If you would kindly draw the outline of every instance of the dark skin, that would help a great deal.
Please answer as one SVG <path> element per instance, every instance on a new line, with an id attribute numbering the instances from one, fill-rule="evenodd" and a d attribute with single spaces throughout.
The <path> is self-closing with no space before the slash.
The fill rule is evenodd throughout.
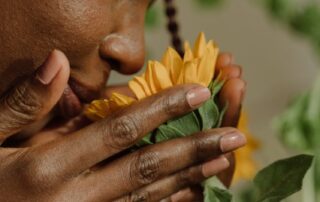
<path id="1" fill-rule="evenodd" d="M 142 199 L 149 201 L 169 200 L 174 201 L 195 201 L 199 196 L 199 190 L 196 185 L 206 178 L 220 173 L 230 166 L 230 161 L 224 156 L 245 144 L 245 140 L 240 132 L 232 128 L 224 128 L 207 131 L 148 147 L 127 155 L 117 155 L 134 144 L 144 135 L 168 120 L 187 113 L 199 107 L 206 99 L 206 89 L 194 84 L 177 86 L 145 99 L 99 122 L 88 124 L 79 117 L 69 116 L 58 123 L 52 123 L 55 117 L 60 117 L 63 112 L 56 106 L 69 83 L 75 80 L 85 87 L 88 96 L 79 95 L 83 103 L 109 94 L 110 89 L 104 87 L 111 69 L 126 74 L 134 73 L 144 65 L 144 45 L 143 36 L 144 16 L 150 2 L 146 0 L 55 0 L 51 1 L 33 0 L 2 1 L 0 8 L 0 41 L 2 45 L 0 65 L 0 159 L 0 201 L 136 201 Z M 220 95 L 221 104 L 229 100 L 230 106 L 223 124 L 227 126 L 235 126 L 237 121 L 245 85 L 241 78 L 240 67 L 232 63 L 231 54 L 221 54 L 217 64 L 227 82 Z M 233 172 L 228 172 L 226 179 L 231 178 Z M 124 86 L 115 89 L 127 91 Z M 62 50 L 51 52 L 52 48 Z M 193 97 L 203 97 L 194 101 Z M 101 161 L 108 162 L 101 165 Z"/>

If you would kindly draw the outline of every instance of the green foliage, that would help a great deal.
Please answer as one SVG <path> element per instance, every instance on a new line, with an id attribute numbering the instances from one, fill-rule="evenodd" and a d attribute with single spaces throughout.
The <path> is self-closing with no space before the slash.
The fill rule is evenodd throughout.
<path id="1" fill-rule="evenodd" d="M 311 166 L 313 159 L 313 157 L 309 155 L 300 155 L 277 161 L 266 167 L 257 173 L 252 183 L 248 185 L 246 189 L 245 188 L 236 199 L 237 202 L 278 202 L 284 199 L 300 190 L 301 190 L 304 177 L 306 173 Z"/>
<path id="2" fill-rule="evenodd" d="M 159 24 L 160 19 L 160 15 L 159 8 L 157 7 L 151 7 L 147 12 L 145 19 L 145 24 L 147 28 L 153 28 Z"/>
<path id="3" fill-rule="evenodd" d="M 254 192 L 257 194 L 255 202 L 277 202 L 289 196 L 298 191 L 302 188 L 302 181 L 307 171 L 310 167 L 312 163 L 313 157 L 308 155 L 299 155 L 294 157 L 278 161 L 265 168 L 258 173 L 254 179 Z"/>
<path id="4" fill-rule="evenodd" d="M 295 1 L 289 0 L 260 0 L 266 8 L 274 18 L 282 22 L 294 31 L 300 34 L 308 39 L 314 46 L 320 55 L 320 7 L 316 3 L 312 2 L 303 7 Z"/>
<path id="5" fill-rule="evenodd" d="M 300 155 L 277 161 L 266 167 L 258 172 L 253 181 L 243 193 L 234 200 L 240 202 L 278 202 L 299 191 L 302 187 L 302 182 L 305 175 L 312 163 L 313 157 L 309 155 Z M 204 202 L 229 202 L 232 200 L 232 196 L 221 183 L 217 178 L 211 178 L 206 181 L 204 188 L 205 198 Z"/>
<path id="6" fill-rule="evenodd" d="M 228 192 L 224 186 L 219 180 L 218 178 L 214 177 L 211 178 L 205 181 L 204 186 L 204 202 L 231 202 L 232 198 L 232 195 Z"/>
<path id="7" fill-rule="evenodd" d="M 316 81 L 312 90 L 305 94 L 294 101 L 286 112 L 280 116 L 275 120 L 275 125 L 277 129 L 281 139 L 286 145 L 290 146 L 295 149 L 314 153 L 316 156 L 314 165 L 315 167 L 314 169 L 315 187 L 316 192 L 320 193 L 320 129 L 320 75 Z"/>
<path id="8" fill-rule="evenodd" d="M 290 21 L 291 16 L 292 17 L 294 10 L 293 12 L 292 4 L 292 0 L 260 0 L 264 5 L 269 12 L 277 19 L 279 19 L 283 21 Z"/>

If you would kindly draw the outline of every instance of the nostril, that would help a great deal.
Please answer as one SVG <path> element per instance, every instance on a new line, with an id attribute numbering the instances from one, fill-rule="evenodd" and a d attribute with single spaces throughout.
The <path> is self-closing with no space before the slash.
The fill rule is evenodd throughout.
<path id="1" fill-rule="evenodd" d="M 100 58 L 107 62 L 110 68 L 122 74 L 126 74 L 126 75 L 135 73 L 140 70 L 143 66 L 144 62 L 144 40 L 137 39 L 137 37 L 132 38 L 126 37 L 122 35 L 112 35 L 105 38 L 100 45 L 99 50 Z"/>
<path id="2" fill-rule="evenodd" d="M 116 70 L 114 71 L 119 71 L 121 67 L 121 65 L 119 61 L 115 59 L 111 58 L 106 58 L 107 63 L 110 65 L 111 69 Z"/>

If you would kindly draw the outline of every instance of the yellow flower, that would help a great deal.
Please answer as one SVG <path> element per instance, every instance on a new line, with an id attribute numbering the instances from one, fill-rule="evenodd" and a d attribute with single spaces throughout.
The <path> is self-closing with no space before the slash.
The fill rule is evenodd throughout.
<path id="1" fill-rule="evenodd" d="M 257 140 L 253 137 L 248 129 L 248 121 L 247 114 L 243 112 L 242 111 L 239 122 L 238 127 L 239 130 L 244 133 L 247 139 L 247 144 L 245 147 L 238 149 L 235 153 L 236 163 L 236 167 L 234 177 L 234 181 L 232 182 L 236 182 L 242 179 L 244 180 L 248 180 L 252 179 L 255 175 L 257 170 L 257 165 L 254 159 L 253 158 L 253 153 L 259 146 L 259 144 Z"/>
<path id="2" fill-rule="evenodd" d="M 207 87 L 212 80 L 214 75 L 215 66 L 219 51 L 218 47 L 214 43 L 213 41 L 206 42 L 204 33 L 200 33 L 192 51 L 188 42 L 185 43 L 185 54 L 183 58 L 172 48 L 168 48 L 164 55 L 161 63 L 156 61 L 148 61 L 146 72 L 140 76 L 134 77 L 134 79 L 129 82 L 129 86 L 139 100 L 151 95 L 159 92 L 162 90 L 179 84 L 194 83 L 200 84 Z"/>
<path id="3" fill-rule="evenodd" d="M 94 121 L 97 121 L 101 119 L 105 118 L 113 112 L 130 105 L 135 101 L 133 98 L 121 94 L 115 93 L 114 92 L 109 100 L 106 99 L 102 100 L 95 100 L 87 107 L 85 111 L 85 115 L 90 119 Z"/>

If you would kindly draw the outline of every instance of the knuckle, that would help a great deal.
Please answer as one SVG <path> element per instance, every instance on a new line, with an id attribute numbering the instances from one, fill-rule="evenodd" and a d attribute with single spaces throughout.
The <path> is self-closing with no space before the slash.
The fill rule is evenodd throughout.
<path id="1" fill-rule="evenodd" d="M 53 173 L 53 169 L 48 165 L 45 162 L 40 156 L 40 158 L 31 152 L 28 153 L 30 154 L 25 155 L 21 160 L 20 158 L 20 163 L 17 167 L 18 171 L 15 173 L 18 173 L 20 179 L 22 184 L 23 184 L 34 190 L 38 190 L 41 191 L 49 189 L 53 184 L 56 179 L 55 180 L 55 176 Z"/>
<path id="2" fill-rule="evenodd" d="M 211 156 L 215 156 L 221 154 L 220 150 L 219 141 L 221 137 L 222 133 L 229 130 L 213 129 L 215 130 L 210 130 L 196 134 L 197 135 L 190 136 L 191 140 L 192 150 L 191 154 L 193 157 L 194 162 L 198 162 L 203 160 Z"/>
<path id="3" fill-rule="evenodd" d="M 137 121 L 135 118 L 128 116 L 121 116 L 114 119 L 110 119 L 106 130 L 110 130 L 109 134 L 111 135 L 107 136 L 103 136 L 106 138 L 104 142 L 106 142 L 108 147 L 113 147 L 122 149 L 125 148 L 129 147 L 137 141 L 139 137 L 139 129 Z"/>
<path id="4" fill-rule="evenodd" d="M 4 100 L 5 104 L 12 113 L 19 117 L 21 122 L 25 122 L 27 123 L 34 120 L 37 114 L 41 109 L 42 108 L 42 104 L 37 97 L 36 93 L 28 88 L 30 88 L 31 87 L 27 84 L 23 85 L 21 85 L 14 89 Z"/>
<path id="5" fill-rule="evenodd" d="M 192 184 L 191 175 L 190 177 L 189 172 L 185 171 L 181 171 L 183 172 L 180 172 L 177 174 L 175 180 L 176 178 L 176 184 L 180 186 L 181 188 L 189 185 Z"/>
<path id="6" fill-rule="evenodd" d="M 194 161 L 197 162 L 201 160 L 206 156 L 209 154 L 207 154 L 208 150 L 208 143 L 206 139 L 194 136 L 191 139 L 192 145 L 194 150 L 193 151 Z"/>
<path id="7" fill-rule="evenodd" d="M 174 116 L 181 111 L 182 114 L 183 109 L 180 105 L 179 107 L 180 104 L 179 99 L 180 101 L 180 96 L 168 95 L 170 96 L 164 96 L 160 101 L 160 105 L 162 109 L 166 114 L 170 116 Z"/>
<path id="8" fill-rule="evenodd" d="M 135 192 L 131 193 L 129 201 L 132 202 L 146 202 L 150 201 L 150 193 L 146 191 L 138 191 L 140 192 Z"/>
<path id="9" fill-rule="evenodd" d="M 130 167 L 130 177 L 132 182 L 136 182 L 140 185 L 144 185 L 149 184 L 159 178 L 160 174 L 160 160 L 157 154 L 153 152 L 143 153 L 143 154 L 138 152 L 138 153 L 137 157 L 133 159 L 133 163 Z"/>

